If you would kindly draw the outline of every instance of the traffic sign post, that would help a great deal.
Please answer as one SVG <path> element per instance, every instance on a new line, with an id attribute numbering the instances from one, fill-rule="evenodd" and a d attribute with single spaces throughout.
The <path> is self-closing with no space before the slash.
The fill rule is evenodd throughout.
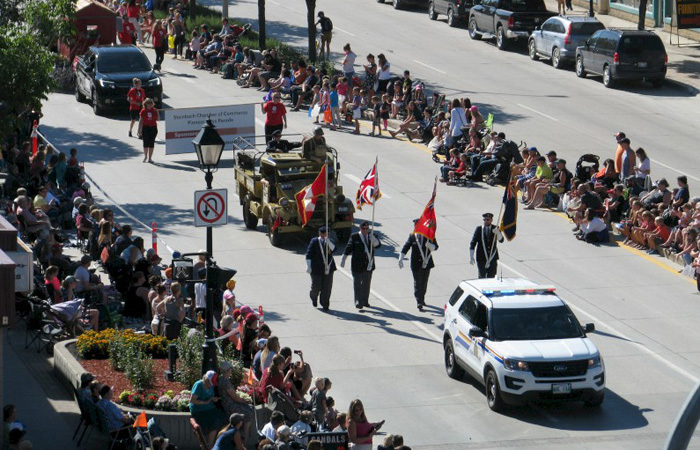
<path id="1" fill-rule="evenodd" d="M 207 190 L 195 191 L 194 204 L 195 227 L 207 227 L 223 225 L 227 224 L 227 189 L 218 189 L 214 190 Z"/>

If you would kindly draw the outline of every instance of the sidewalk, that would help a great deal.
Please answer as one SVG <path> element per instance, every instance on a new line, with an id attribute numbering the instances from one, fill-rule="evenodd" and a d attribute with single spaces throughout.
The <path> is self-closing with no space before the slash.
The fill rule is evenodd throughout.
<path id="1" fill-rule="evenodd" d="M 700 43 L 683 37 L 679 37 L 674 34 L 672 39 L 673 44 L 669 43 L 671 37 L 670 33 L 659 28 L 648 28 L 658 34 L 665 46 L 668 57 L 667 83 L 684 90 L 693 95 L 700 93 Z M 596 18 L 608 28 L 637 28 L 637 23 L 610 15 L 596 14 Z M 587 1 L 586 6 L 575 4 L 573 14 L 585 14 L 588 10 Z M 557 0 L 544 0 L 548 10 L 557 12 Z M 680 46 L 676 44 L 680 41 Z"/>
<path id="2" fill-rule="evenodd" d="M 53 360 L 45 352 L 37 353 L 34 348 L 24 349 L 24 323 L 20 323 L 12 330 L 1 330 L 0 342 L 2 347 L 2 360 L 1 365 L 3 385 L 3 404 L 16 404 L 18 411 L 18 419 L 27 426 L 26 438 L 31 441 L 34 449 L 67 448 L 72 446 L 71 439 L 79 420 L 79 409 L 73 399 L 73 395 L 63 384 L 59 383 L 53 372 Z"/>

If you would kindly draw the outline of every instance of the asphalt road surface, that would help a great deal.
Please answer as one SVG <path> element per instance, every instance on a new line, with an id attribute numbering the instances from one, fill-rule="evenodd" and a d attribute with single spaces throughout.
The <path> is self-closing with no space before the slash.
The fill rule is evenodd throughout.
<path id="1" fill-rule="evenodd" d="M 488 409 L 482 387 L 465 380 L 459 383 L 445 376 L 441 346 L 443 305 L 459 280 L 476 277 L 476 268 L 468 265 L 468 242 L 484 211 L 498 213 L 503 188 L 438 186 L 437 202 L 439 252 L 429 285 L 426 312 L 416 311 L 410 269 L 398 270 L 396 256 L 428 199 L 438 168 L 425 148 L 397 140 L 328 132 L 326 138 L 341 153 L 341 181 L 350 197 L 378 155 L 382 198 L 376 206 L 376 230 L 382 242 L 373 283 L 372 309 L 357 313 L 352 302 L 352 284 L 348 270 L 336 272 L 330 314 L 311 308 L 303 254 L 309 237 L 287 240 L 282 248 L 272 248 L 261 224 L 256 232 L 245 229 L 233 182 L 231 151 L 227 150 L 214 180 L 214 188 L 229 188 L 229 224 L 214 230 L 214 256 L 218 263 L 238 269 L 237 296 L 248 304 L 265 306 L 265 318 L 284 345 L 303 350 L 316 375 L 331 378 L 338 409 L 343 411 L 354 397 L 363 399 L 370 421 L 387 419 L 383 432 L 402 434 L 412 448 L 659 448 L 687 394 L 700 378 L 699 297 L 691 280 L 678 275 L 665 261 L 624 247 L 587 245 L 572 238 L 571 225 L 562 215 L 544 211 L 520 211 L 516 240 L 500 245 L 502 276 L 521 276 L 556 286 L 582 322 L 595 322 L 597 330 L 591 336 L 604 357 L 607 371 L 606 401 L 599 410 L 576 404 L 521 407 L 499 416 Z M 684 91 L 668 86 L 658 90 L 639 84 L 608 91 L 598 80 L 579 80 L 571 70 L 555 70 L 548 63 L 532 63 L 523 51 L 500 52 L 491 43 L 470 41 L 465 29 L 450 29 L 443 23 L 429 21 L 424 12 L 398 11 L 370 0 L 318 3 L 335 24 L 333 52 L 349 41 L 358 55 L 385 52 L 396 74 L 407 68 L 431 90 L 468 97 L 485 112 L 495 113 L 495 128 L 544 151 L 554 149 L 573 166 L 582 152 L 613 157 L 615 132 L 623 131 L 651 156 L 653 178 L 689 175 L 691 196 L 700 183 L 696 135 L 698 102 Z M 45 106 L 41 131 L 64 152 L 76 145 L 101 203 L 118 205 L 118 220 L 137 225 L 136 233 L 148 238 L 147 224 L 157 221 L 161 237 L 172 250 L 194 251 L 205 246 L 205 230 L 193 227 L 193 191 L 206 187 L 194 154 L 165 156 L 162 140 L 156 145 L 155 165 L 143 164 L 139 139 L 127 138 L 128 122 L 125 116 L 95 117 L 87 104 L 78 104 L 70 94 L 52 94 Z M 260 94 L 166 57 L 162 68 L 167 108 L 260 102 Z M 268 33 L 298 45 L 304 44 L 305 7 L 303 0 L 267 1 Z M 231 3 L 231 16 L 254 23 L 257 2 L 249 0 Z M 312 126 L 304 113 L 290 113 L 288 133 L 310 133 Z M 356 214 L 356 221 L 370 219 L 371 207 Z"/>

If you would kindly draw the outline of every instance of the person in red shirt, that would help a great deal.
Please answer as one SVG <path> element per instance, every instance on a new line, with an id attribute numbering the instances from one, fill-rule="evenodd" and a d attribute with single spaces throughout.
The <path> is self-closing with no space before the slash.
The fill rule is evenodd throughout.
<path id="1" fill-rule="evenodd" d="M 167 32 L 160 20 L 156 20 L 153 27 L 152 32 L 151 30 L 153 46 L 156 54 L 156 58 L 154 66 L 154 70 L 160 71 L 162 62 L 163 62 L 165 53 L 167 49 Z"/>
<path id="2" fill-rule="evenodd" d="M 144 107 L 139 114 L 140 118 L 139 122 L 138 135 L 143 141 L 144 157 L 143 162 L 147 162 L 152 163 L 152 156 L 156 137 L 158 132 L 157 127 L 157 122 L 159 119 L 159 112 L 154 106 L 154 102 L 151 98 L 147 98 L 144 103 Z"/>
<path id="3" fill-rule="evenodd" d="M 121 33 L 119 33 L 119 39 L 121 44 L 132 44 L 133 40 L 133 35 L 135 31 L 134 27 L 132 23 L 128 21 L 124 21 L 123 24 Z"/>
<path id="4" fill-rule="evenodd" d="M 662 216 L 658 216 L 654 219 L 655 229 L 650 232 L 645 234 L 646 241 L 649 248 L 648 253 L 653 254 L 657 252 L 658 246 L 662 244 L 668 240 L 671 231 L 669 227 L 665 224 Z"/>
<path id="5" fill-rule="evenodd" d="M 265 143 L 267 144 L 272 138 L 272 132 L 286 128 L 287 128 L 286 109 L 284 105 L 281 101 L 281 93 L 274 93 L 272 101 L 264 102 L 262 104 L 262 110 L 263 114 L 266 114 L 265 129 Z"/>
<path id="6" fill-rule="evenodd" d="M 128 135 L 132 138 L 132 131 L 134 123 L 139 119 L 139 113 L 146 97 L 145 92 L 141 87 L 141 80 L 137 78 L 133 78 L 133 87 L 127 92 L 127 99 L 129 103 L 130 122 Z"/>
<path id="7" fill-rule="evenodd" d="M 130 0 L 127 7 L 127 14 L 128 20 L 134 28 L 134 30 L 137 34 L 139 44 L 143 44 L 143 38 L 139 21 L 140 13 L 140 7 L 136 0 Z"/>

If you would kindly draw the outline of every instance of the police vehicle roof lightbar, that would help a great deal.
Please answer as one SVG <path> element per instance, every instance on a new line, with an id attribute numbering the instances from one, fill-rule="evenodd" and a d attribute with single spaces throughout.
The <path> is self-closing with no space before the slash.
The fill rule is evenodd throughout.
<path id="1" fill-rule="evenodd" d="M 482 293 L 486 296 L 490 297 L 497 296 L 517 295 L 544 294 L 551 294 L 555 292 L 555 286 L 540 286 L 535 288 L 509 289 L 482 289 Z"/>

